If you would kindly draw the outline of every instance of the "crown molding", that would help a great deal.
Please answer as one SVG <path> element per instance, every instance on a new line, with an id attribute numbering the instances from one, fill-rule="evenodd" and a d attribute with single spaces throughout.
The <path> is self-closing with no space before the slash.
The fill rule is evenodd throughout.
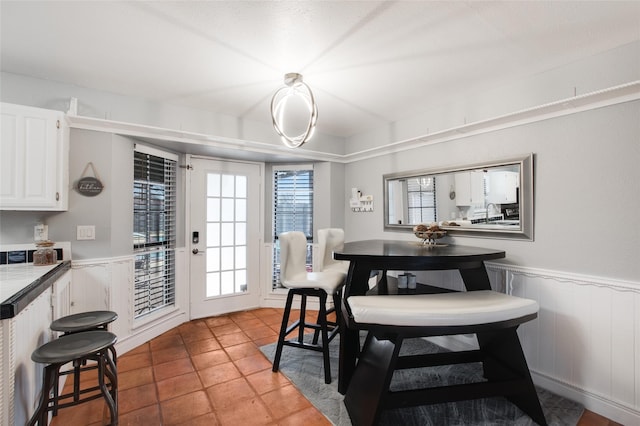
<path id="1" fill-rule="evenodd" d="M 66 116 L 68 125 L 72 128 L 106 132 L 167 143 L 178 142 L 189 146 L 226 151 L 229 158 L 253 153 L 263 155 L 266 161 L 326 161 L 346 164 L 436 144 L 564 116 L 614 105 L 634 101 L 640 99 L 640 80 L 548 103 L 502 115 L 403 140 L 393 142 L 382 146 L 347 154 L 339 154 L 317 151 L 304 148 L 291 149 L 281 145 L 184 131 L 131 123 L 81 116 L 69 112 Z"/>

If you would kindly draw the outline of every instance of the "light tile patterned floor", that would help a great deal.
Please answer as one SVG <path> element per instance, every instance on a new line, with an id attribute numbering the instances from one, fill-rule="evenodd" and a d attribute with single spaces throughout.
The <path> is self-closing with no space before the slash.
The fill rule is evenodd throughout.
<path id="1" fill-rule="evenodd" d="M 271 372 L 271 364 L 257 348 L 276 341 L 282 317 L 282 309 L 261 308 L 254 310 L 190 321 L 119 357 L 118 362 L 120 426 L 194 425 L 223 426 L 250 425 L 319 426 L 332 424 L 281 374 Z M 80 426 L 108 424 L 109 418 L 104 402 L 100 399 L 61 410 L 52 422 L 52 426 Z M 617 424 L 594 413 L 586 412 L 577 426 L 613 426 Z M 82 376 L 82 383 L 95 381 L 96 374 L 87 373 Z M 299 315 L 296 311 L 291 317 L 295 319 Z"/>

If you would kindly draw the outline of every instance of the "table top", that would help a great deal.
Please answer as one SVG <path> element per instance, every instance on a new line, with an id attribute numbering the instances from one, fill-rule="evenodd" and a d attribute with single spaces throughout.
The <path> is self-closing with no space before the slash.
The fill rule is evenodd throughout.
<path id="1" fill-rule="evenodd" d="M 424 245 L 417 241 L 379 240 L 365 240 L 344 243 L 343 247 L 334 250 L 334 258 L 340 260 L 359 261 L 357 260 L 376 261 L 383 260 L 387 262 L 391 260 L 398 260 L 415 261 L 417 257 L 422 264 L 436 263 L 441 264 L 449 262 L 454 263 L 479 262 L 503 258 L 506 256 L 505 251 L 478 247 L 458 245 L 438 245 L 432 246 Z"/>

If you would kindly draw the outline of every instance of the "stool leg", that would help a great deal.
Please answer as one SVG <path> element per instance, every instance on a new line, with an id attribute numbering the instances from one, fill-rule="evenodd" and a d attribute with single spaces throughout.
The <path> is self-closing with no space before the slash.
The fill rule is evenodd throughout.
<path id="1" fill-rule="evenodd" d="M 109 356 L 109 351 L 112 355 L 115 353 L 115 349 L 111 346 L 105 354 L 107 363 L 105 367 L 105 373 L 109 379 L 110 385 L 110 391 L 114 400 L 116 409 L 118 407 L 117 392 L 118 385 L 117 372 L 117 366 L 115 360 Z"/>
<path id="2" fill-rule="evenodd" d="M 51 364 L 44 367 L 43 378 L 43 385 L 41 397 L 38 405 L 33 415 L 27 424 L 28 426 L 32 426 L 37 423 L 41 426 L 46 426 L 48 423 L 48 415 L 50 399 L 50 393 L 52 390 L 54 382 L 58 380 L 58 373 L 60 366 L 59 364 Z M 54 399 L 54 405 L 55 407 L 58 401 Z"/>
<path id="3" fill-rule="evenodd" d="M 106 350 L 100 353 L 98 357 L 98 379 L 101 392 L 108 406 L 111 418 L 111 425 L 114 426 L 118 424 L 118 415 L 116 401 L 112 396 L 112 395 L 105 383 L 104 378 L 105 377 L 108 363 L 110 366 L 110 361 Z M 111 391 L 117 392 L 117 380 L 112 385 Z"/>
<path id="4" fill-rule="evenodd" d="M 304 328 L 306 324 L 305 320 L 306 312 L 306 307 L 307 295 L 303 293 L 301 296 L 300 320 L 300 323 L 298 331 L 298 340 L 301 344 L 304 340 Z"/>
<path id="5" fill-rule="evenodd" d="M 283 318 L 278 339 L 276 351 L 274 358 L 272 369 L 273 372 L 277 372 L 278 370 L 283 347 L 287 332 L 288 324 L 289 317 L 294 295 L 291 289 L 288 293 L 284 311 Z"/>
<path id="6" fill-rule="evenodd" d="M 326 304 L 327 294 L 325 291 L 321 291 L 319 295 L 320 302 L 318 320 L 319 320 L 320 330 L 322 334 L 322 344 L 324 365 L 325 379 L 325 384 L 330 384 L 331 382 L 330 360 L 329 353 L 329 343 L 327 321 Z"/>

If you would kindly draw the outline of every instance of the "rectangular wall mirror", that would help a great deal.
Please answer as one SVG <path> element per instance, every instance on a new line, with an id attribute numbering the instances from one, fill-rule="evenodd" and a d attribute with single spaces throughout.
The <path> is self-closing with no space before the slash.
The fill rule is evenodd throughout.
<path id="1" fill-rule="evenodd" d="M 465 236 L 533 240 L 533 153 L 518 157 L 482 163 L 434 169 L 415 170 L 383 175 L 384 193 L 384 228 L 388 231 L 411 231 L 415 224 L 437 222 L 452 236 L 460 235 Z"/>

